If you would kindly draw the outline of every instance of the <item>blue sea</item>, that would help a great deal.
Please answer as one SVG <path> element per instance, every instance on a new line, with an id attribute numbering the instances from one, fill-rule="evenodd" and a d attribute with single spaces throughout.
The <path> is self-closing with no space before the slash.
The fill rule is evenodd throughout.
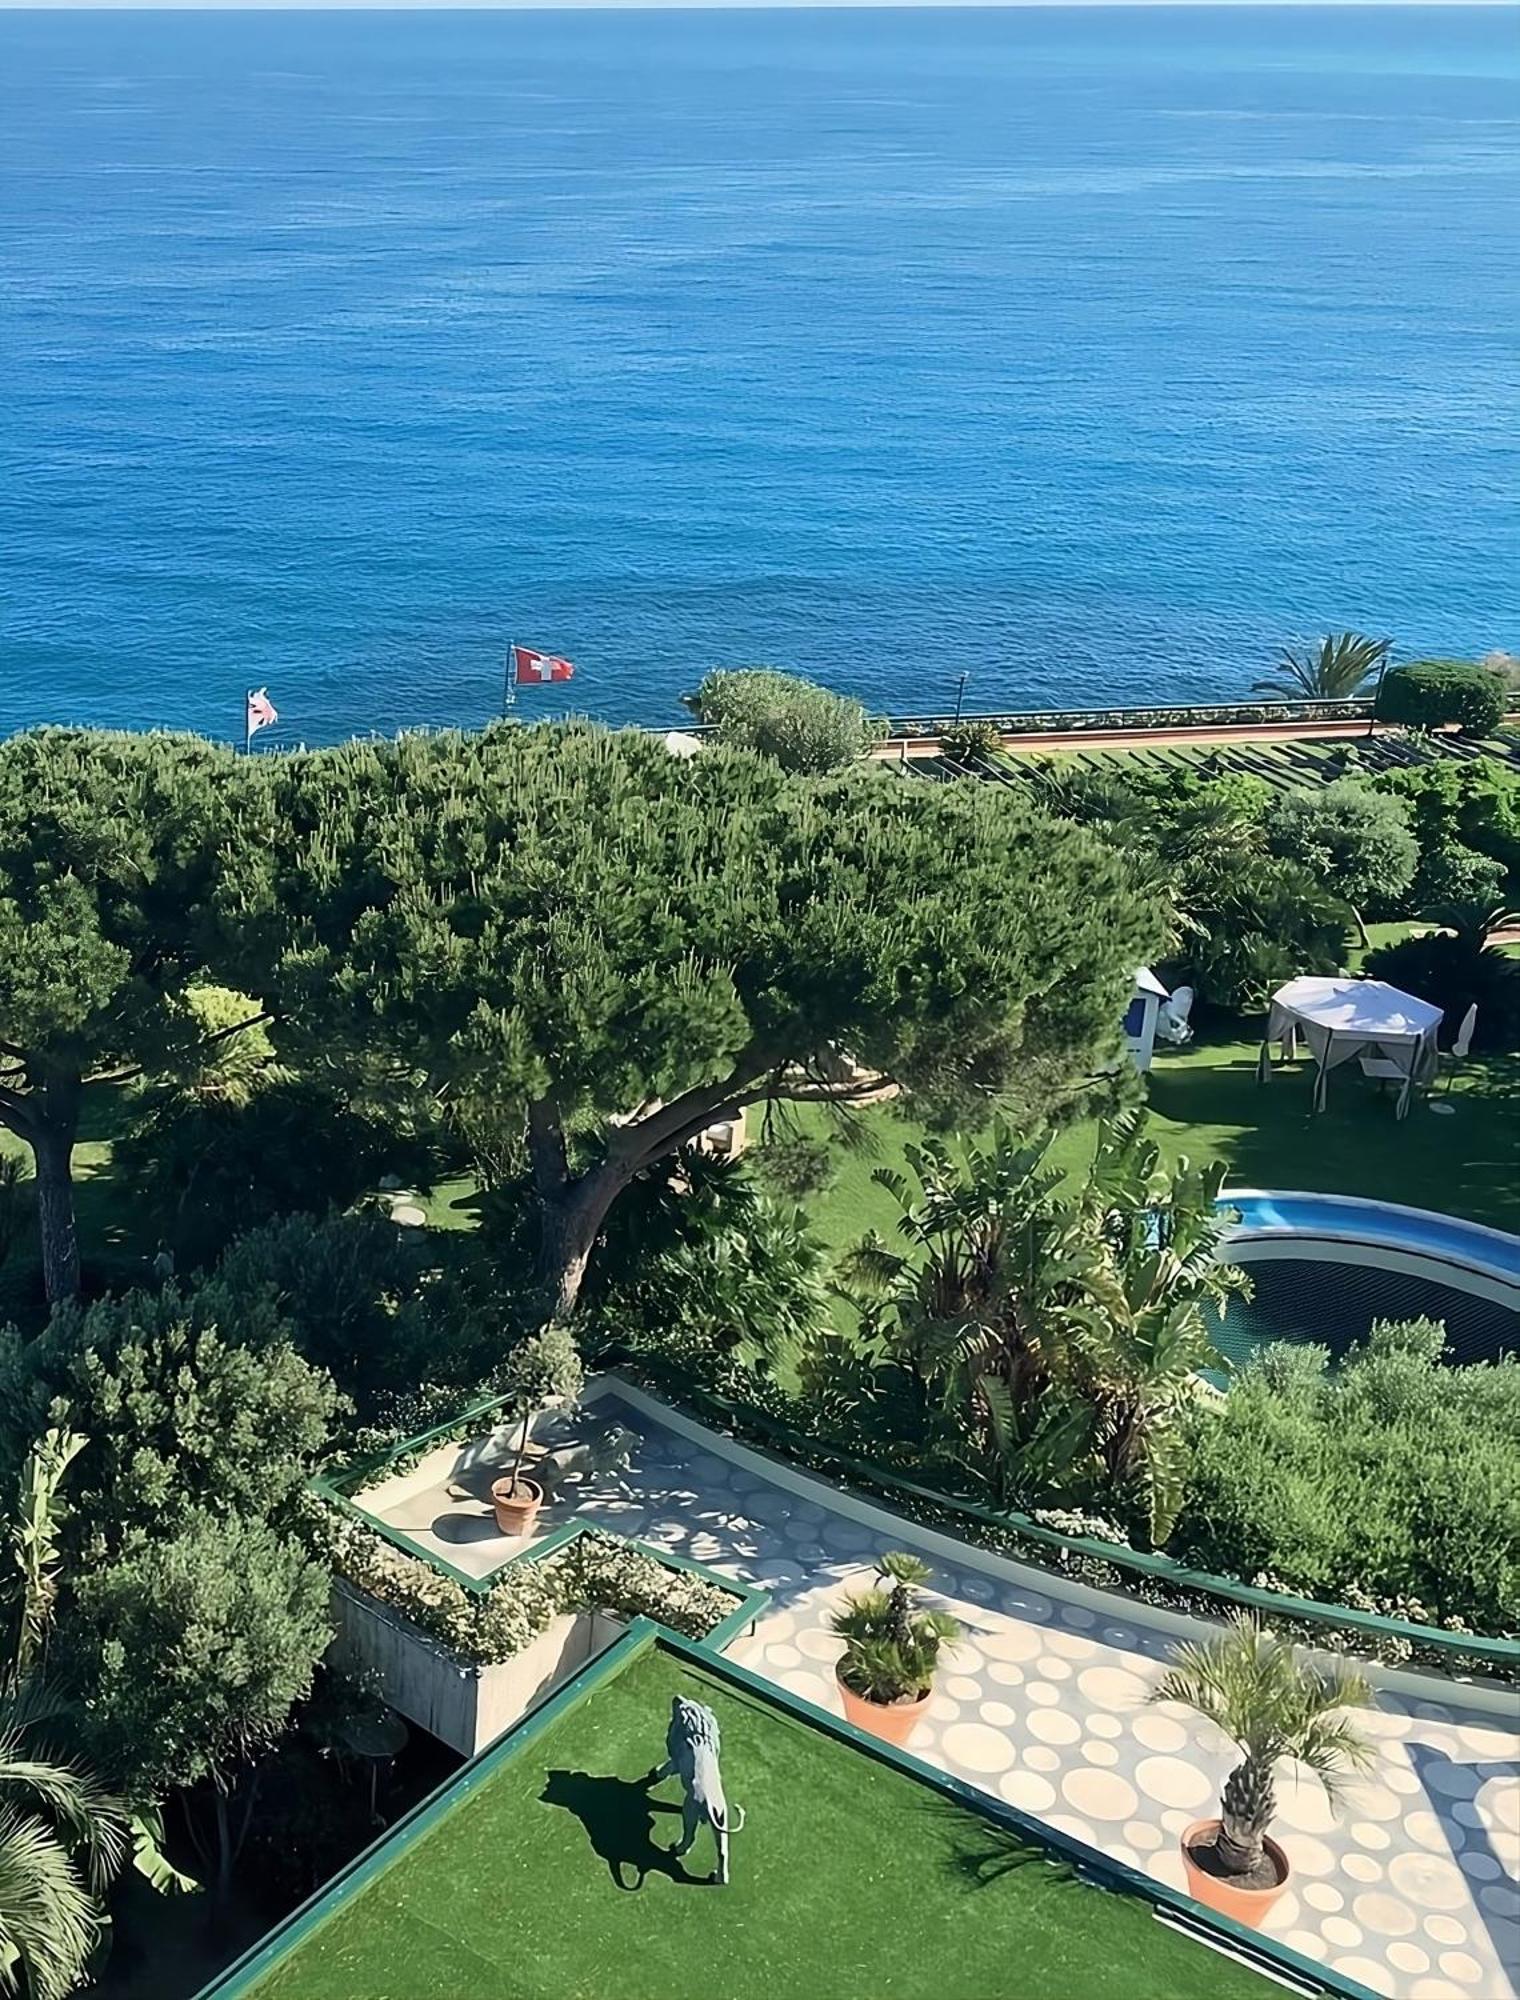
<path id="1" fill-rule="evenodd" d="M 490 716 L 509 638 L 570 655 L 577 680 L 522 696 L 520 710 L 674 722 L 680 694 L 714 664 L 766 663 L 811 674 L 895 712 L 947 707 L 964 673 L 968 709 L 1239 694 L 1282 644 L 1344 626 L 1392 635 L 1404 655 L 1520 648 L 1520 35 L 1512 9 L 1239 7 L 826 12 L 0 13 L 0 732 L 43 718 L 239 732 L 243 689 L 267 684 L 287 743 Z"/>

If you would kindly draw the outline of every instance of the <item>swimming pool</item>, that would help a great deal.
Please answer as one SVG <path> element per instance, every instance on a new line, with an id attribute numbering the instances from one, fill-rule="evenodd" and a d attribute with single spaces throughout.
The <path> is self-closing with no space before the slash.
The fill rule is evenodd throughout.
<path id="1" fill-rule="evenodd" d="M 1220 1202 L 1240 1216 L 1225 1236 L 1224 1256 L 1252 1272 L 1254 1299 L 1232 1301 L 1215 1343 L 1236 1363 L 1269 1341 L 1316 1342 L 1338 1354 L 1365 1335 L 1374 1320 L 1431 1317 L 1446 1322 L 1450 1359 L 1469 1363 L 1520 1350 L 1520 1237 L 1434 1212 L 1360 1198 L 1297 1191 L 1228 1189 Z"/>

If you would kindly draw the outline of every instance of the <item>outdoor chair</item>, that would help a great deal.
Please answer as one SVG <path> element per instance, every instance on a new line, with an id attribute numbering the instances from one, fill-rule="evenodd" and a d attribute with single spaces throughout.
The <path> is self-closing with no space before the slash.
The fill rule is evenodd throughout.
<path id="1" fill-rule="evenodd" d="M 1457 1071 L 1463 1067 L 1469 1054 L 1476 1024 L 1477 1004 L 1472 1002 L 1466 1010 L 1451 1048 L 1447 1051 L 1438 1053 L 1438 1066 L 1444 1081 L 1443 1098 L 1449 1097 L 1452 1082 Z M 1445 1115 L 1452 1115 L 1456 1108 L 1448 1102 L 1432 1100 L 1431 1109 Z"/>

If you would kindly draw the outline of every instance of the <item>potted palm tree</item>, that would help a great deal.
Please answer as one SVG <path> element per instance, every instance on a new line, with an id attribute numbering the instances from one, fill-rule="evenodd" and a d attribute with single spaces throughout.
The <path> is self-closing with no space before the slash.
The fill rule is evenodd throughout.
<path id="1" fill-rule="evenodd" d="M 905 1745 L 928 1705 L 940 1651 L 960 1638 L 963 1626 L 950 1613 L 918 1607 L 914 1592 L 932 1576 L 927 1565 L 907 1552 L 886 1552 L 878 1561 L 879 1584 L 853 1594 L 831 1618 L 831 1629 L 847 1642 L 835 1674 L 847 1720 L 898 1746 Z"/>
<path id="2" fill-rule="evenodd" d="M 505 1392 L 519 1410 L 520 1424 L 510 1472 L 492 1483 L 491 1495 L 497 1526 L 503 1534 L 521 1537 L 531 1533 L 544 1500 L 542 1486 L 522 1474 L 533 1417 L 549 1402 L 575 1403 L 584 1381 L 580 1357 L 570 1333 L 553 1325 L 522 1342 L 508 1357 L 502 1378 Z"/>
<path id="3" fill-rule="evenodd" d="M 1367 1769 L 1373 1750 L 1343 1711 L 1371 1705 L 1371 1688 L 1360 1674 L 1338 1667 L 1320 1668 L 1300 1660 L 1291 1646 L 1242 1615 L 1229 1631 L 1202 1644 L 1182 1646 L 1150 1699 L 1188 1705 L 1235 1740 L 1243 1759 L 1229 1774 L 1222 1793 L 1220 1817 L 1194 1822 L 1180 1835 L 1189 1893 L 1201 1902 L 1245 1925 L 1258 1925 L 1288 1884 L 1290 1864 L 1282 1847 L 1265 1833 L 1275 1814 L 1274 1771 L 1281 1758 L 1293 1758 L 1314 1772 L 1334 1805 L 1346 1774 Z"/>

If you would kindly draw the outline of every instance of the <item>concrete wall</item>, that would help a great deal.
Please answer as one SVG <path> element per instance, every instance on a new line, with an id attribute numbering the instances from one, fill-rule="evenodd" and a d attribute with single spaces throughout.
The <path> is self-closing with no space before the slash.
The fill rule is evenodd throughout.
<path id="1" fill-rule="evenodd" d="M 340 1582 L 335 1589 L 334 1610 L 339 1629 L 330 1654 L 335 1664 L 350 1671 L 368 1671 L 378 1676 L 384 1700 L 401 1714 L 466 1757 L 474 1754 L 551 1696 L 566 1679 L 610 1646 L 625 1627 L 602 1612 L 561 1615 L 522 1652 L 505 1662 L 478 1667 L 461 1661 L 376 1600 Z"/>

